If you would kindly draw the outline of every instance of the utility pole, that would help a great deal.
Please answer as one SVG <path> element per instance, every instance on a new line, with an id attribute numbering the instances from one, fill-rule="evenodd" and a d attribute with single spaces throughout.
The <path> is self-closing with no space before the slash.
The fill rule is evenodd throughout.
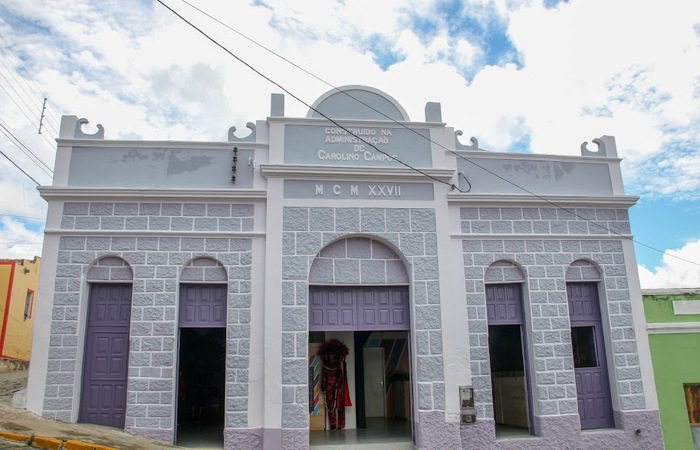
<path id="1" fill-rule="evenodd" d="M 43 101 L 43 105 L 41 114 L 40 119 L 39 127 L 38 130 L 38 134 L 41 134 L 42 132 L 43 121 L 45 116 L 45 112 L 46 108 L 47 98 L 45 97 Z"/>

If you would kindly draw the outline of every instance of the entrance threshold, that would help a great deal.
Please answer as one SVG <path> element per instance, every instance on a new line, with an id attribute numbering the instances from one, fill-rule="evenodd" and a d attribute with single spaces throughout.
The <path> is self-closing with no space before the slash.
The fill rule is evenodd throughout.
<path id="1" fill-rule="evenodd" d="M 414 446 L 411 437 L 411 425 L 409 420 L 401 419 L 367 418 L 367 428 L 361 429 L 351 429 L 328 431 L 310 431 L 310 450 L 413 450 Z"/>

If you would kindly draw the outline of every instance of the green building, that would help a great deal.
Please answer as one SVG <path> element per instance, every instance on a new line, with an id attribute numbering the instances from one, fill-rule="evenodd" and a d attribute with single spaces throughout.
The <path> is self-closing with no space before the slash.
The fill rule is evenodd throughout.
<path id="1" fill-rule="evenodd" d="M 693 289 L 665 289 L 643 290 L 643 299 L 659 405 L 664 440 L 666 448 L 672 450 L 700 450 L 700 288 Z"/>

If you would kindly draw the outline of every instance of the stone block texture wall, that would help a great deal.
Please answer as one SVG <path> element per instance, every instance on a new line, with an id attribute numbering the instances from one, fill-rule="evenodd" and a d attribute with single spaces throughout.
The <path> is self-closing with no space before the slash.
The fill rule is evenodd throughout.
<path id="1" fill-rule="evenodd" d="M 250 327 L 252 240 L 235 234 L 253 230 L 253 205 L 244 204 L 210 203 L 107 203 L 69 202 L 64 205 L 61 228 L 67 232 L 60 237 L 44 408 L 44 416 L 63 421 L 70 421 L 81 394 L 74 391 L 76 381 L 82 372 L 82 363 L 77 356 L 82 353 L 85 324 L 80 323 L 81 310 L 86 310 L 90 282 L 123 280 L 123 268 L 97 263 L 101 258 L 108 257 L 105 261 L 123 260 L 133 272 L 133 280 L 126 422 L 128 432 L 171 443 L 174 439 L 178 313 L 179 282 L 228 282 L 227 370 L 226 389 L 226 428 L 231 429 L 247 427 Z M 227 272 L 228 281 L 224 280 L 220 269 L 199 270 L 197 261 L 215 260 Z M 187 264 L 186 279 L 181 279 L 180 275 Z"/>
<path id="2" fill-rule="evenodd" d="M 363 264 L 375 264 L 364 258 L 343 258 L 335 253 L 342 245 L 332 243 L 350 236 L 362 236 L 383 241 L 392 245 L 403 258 L 413 281 L 411 296 L 414 331 L 418 345 L 416 350 L 417 372 L 413 375 L 417 385 L 419 417 L 415 418 L 417 430 L 427 440 L 431 434 L 458 436 L 456 429 L 444 434 L 445 389 L 442 343 L 441 302 L 438 280 L 438 258 L 435 214 L 432 209 L 415 208 L 327 208 L 285 207 L 283 213 L 283 261 L 282 282 L 283 302 L 282 365 L 283 400 L 282 423 L 287 448 L 308 448 L 308 314 L 309 273 L 317 255 L 321 252 L 320 265 L 333 264 L 333 282 L 362 281 L 362 277 L 371 277 L 362 268 Z M 390 277 L 399 277 L 401 272 L 390 270 L 386 274 Z M 389 259 L 382 262 L 384 268 L 392 264 Z M 433 423 L 428 423 L 430 417 L 440 417 Z M 372 279 L 373 284 L 384 281 Z"/>
<path id="3" fill-rule="evenodd" d="M 409 285 L 409 277 L 403 262 L 395 252 L 381 242 L 365 238 L 350 238 L 337 241 L 323 248 L 320 253 L 314 260 L 310 269 L 309 282 L 313 284 L 329 284 L 360 285 L 364 284 L 377 285 L 389 284 L 393 285 L 402 284 Z"/>
<path id="4" fill-rule="evenodd" d="M 608 362 L 613 394 L 618 393 L 616 417 L 616 428 L 624 427 L 623 412 L 645 409 L 645 405 L 621 238 L 614 233 L 629 233 L 628 211 L 617 209 L 575 209 L 575 214 L 555 208 L 495 208 L 465 207 L 460 210 L 462 233 L 477 234 L 474 239 L 466 238 L 462 241 L 469 327 L 472 380 L 475 390 L 477 420 L 494 418 L 488 345 L 485 282 L 508 282 L 515 275 L 493 269 L 503 265 L 503 261 L 513 262 L 522 268 L 526 278 L 523 288 L 523 299 L 530 350 L 535 365 L 530 369 L 536 427 L 539 435 L 560 439 L 561 443 L 579 434 L 577 395 L 574 375 L 566 285 L 568 270 L 575 261 L 591 261 L 602 271 L 603 293 L 600 300 L 604 327 L 609 327 L 609 340 L 604 343 L 613 356 Z M 570 281 L 590 280 L 591 265 L 578 263 L 569 272 Z M 493 441 L 493 425 L 481 424 L 472 433 L 486 433 L 489 437 L 464 439 L 464 448 L 475 448 L 466 443 Z M 574 434 L 562 433 L 562 429 L 573 430 Z M 469 433 L 469 427 L 461 432 Z"/>

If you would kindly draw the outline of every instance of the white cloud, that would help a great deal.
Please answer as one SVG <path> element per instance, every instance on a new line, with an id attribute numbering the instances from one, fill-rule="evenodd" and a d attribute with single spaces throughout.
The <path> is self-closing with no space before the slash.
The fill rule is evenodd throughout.
<path id="1" fill-rule="evenodd" d="M 2 230 L 2 235 L 0 235 L 0 255 L 2 255 L 2 259 L 32 259 L 36 256 L 41 256 L 43 237 L 43 228 L 37 231 L 28 228 L 24 220 L 16 217 L 0 216 L 0 230 Z"/>
<path id="2" fill-rule="evenodd" d="M 205 0 L 195 4 L 227 24 L 333 84 L 366 84 L 388 92 L 404 106 L 412 120 L 422 121 L 426 101 L 442 102 L 443 120 L 470 136 L 476 136 L 483 148 L 500 151 L 529 138 L 534 152 L 578 155 L 581 142 L 606 134 L 615 135 L 629 193 L 677 198 L 699 198 L 700 142 L 700 33 L 700 2 L 689 0 L 654 2 L 592 0 L 563 3 L 547 11 L 541 1 L 483 0 L 470 9 L 482 25 L 494 19 L 508 23 L 508 36 L 524 63 L 480 67 L 485 48 L 463 36 L 451 36 L 444 27 L 428 38 L 410 27 L 409 14 L 434 19 L 436 3 L 415 0 L 299 2 L 267 0 L 256 5 Z M 206 40 L 159 4 L 129 0 L 116 7 L 82 0 L 8 0 L 2 5 L 24 20 L 24 25 L 0 17 L 0 31 L 11 47 L 20 51 L 34 78 L 48 96 L 53 108 L 91 120 L 86 132 L 101 122 L 109 139 L 142 139 L 224 140 L 229 126 L 236 125 L 245 134 L 245 123 L 269 115 L 270 93 L 282 91 Z M 310 104 L 330 87 L 289 65 L 244 38 L 178 2 L 168 2 L 240 57 Z M 20 113 L 3 110 L 2 117 L 48 162 L 53 162 L 53 151 Z M 388 50 L 405 58 L 382 71 L 368 42 L 378 35 Z M 26 183 L 26 177 L 4 164 L 0 173 L 0 189 Z M 35 192 L 22 191 L 31 205 L 0 206 L 0 210 L 24 214 L 44 204 Z M 305 116 L 308 108 L 286 95 L 286 115 Z M 47 119 L 58 127 L 55 114 Z"/>
<path id="3" fill-rule="evenodd" d="M 678 249 L 666 251 L 668 254 L 664 255 L 662 265 L 649 269 L 641 265 L 639 267 L 640 282 L 643 289 L 662 288 L 693 288 L 700 287 L 700 239 L 689 243 Z"/>

